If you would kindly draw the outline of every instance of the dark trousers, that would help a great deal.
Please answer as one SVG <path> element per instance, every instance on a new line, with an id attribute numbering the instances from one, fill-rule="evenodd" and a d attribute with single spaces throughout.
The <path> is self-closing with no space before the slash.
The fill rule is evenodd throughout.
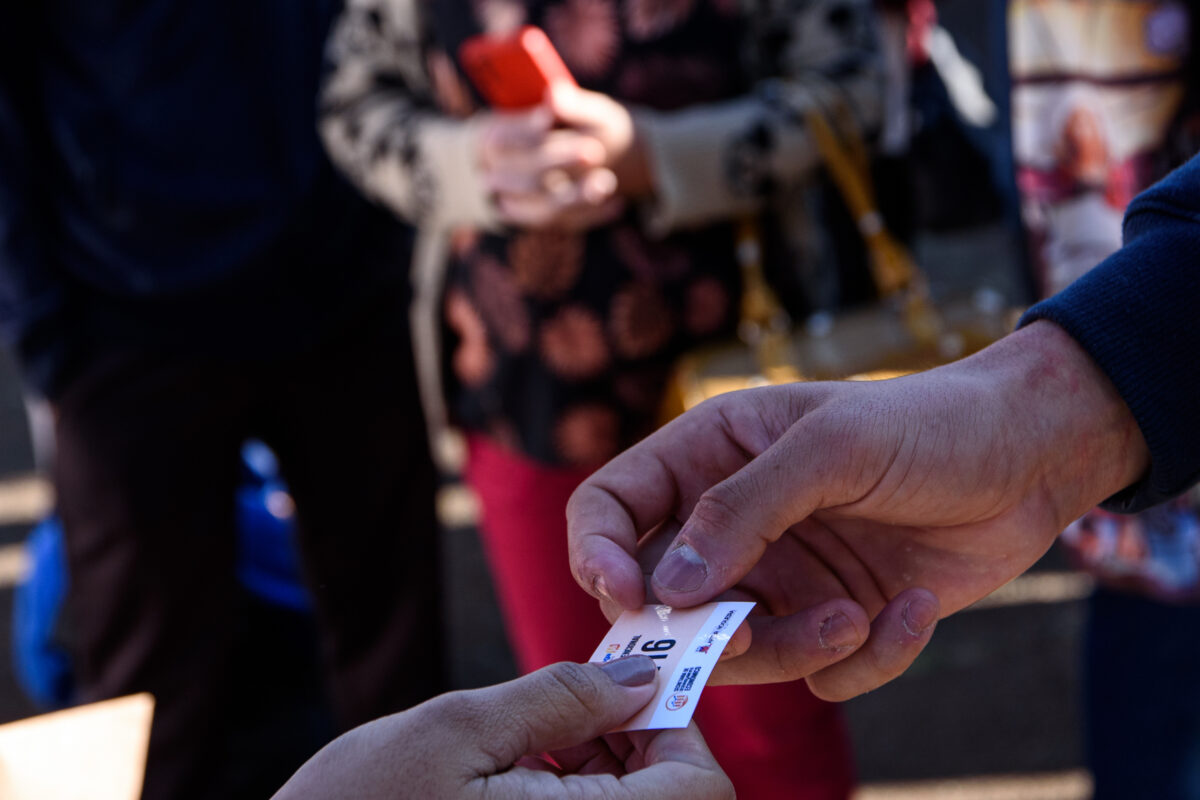
<path id="1" fill-rule="evenodd" d="M 349 727 L 421 701 L 444 689 L 434 493 L 435 476 L 428 451 L 407 338 L 364 327 L 301 357 L 266 365 L 129 350 L 98 359 L 58 397 L 56 480 L 71 572 L 67 625 L 74 648 L 82 702 L 147 691 L 157 698 L 143 798 L 265 797 L 262 786 L 230 786 L 227 775 L 253 773 L 253 764 L 228 764 L 232 742 L 246 740 L 238 726 L 236 640 L 245 623 L 246 599 L 235 578 L 234 500 L 240 443 L 253 435 L 274 448 L 296 504 L 299 545 L 313 599 L 332 709 L 340 726 Z"/>
<path id="2" fill-rule="evenodd" d="M 1088 764 L 1095 777 L 1095 800 L 1197 800 L 1200 796 L 1200 605 L 1175 606 L 1120 591 L 1098 589 L 1090 600 L 1085 652 L 1085 686 Z"/>

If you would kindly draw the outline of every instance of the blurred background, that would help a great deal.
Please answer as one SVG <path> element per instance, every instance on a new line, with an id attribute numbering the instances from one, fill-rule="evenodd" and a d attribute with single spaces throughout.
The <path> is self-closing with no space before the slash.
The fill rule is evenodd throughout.
<path id="1" fill-rule="evenodd" d="M 1088 573 L 1076 570 L 1057 545 L 1033 570 L 964 612 L 940 623 L 932 643 L 905 675 L 885 687 L 845 704 L 861 786 L 855 796 L 861 800 L 1081 800 L 1092 796 L 1092 777 L 1085 765 L 1083 664 L 1086 603 L 1096 583 Z M 1028 306 L 1045 287 L 1046 279 L 1029 261 L 1021 217 L 1013 157 L 1009 46 L 1005 34 L 1007 3 L 990 0 L 946 0 L 936 3 L 939 23 L 952 37 L 959 57 L 977 70 L 977 88 L 985 94 L 991 108 L 974 122 L 959 120 L 979 185 L 959 190 L 986 197 L 955 220 L 951 201 L 911 232 L 911 247 L 935 301 L 960 298 L 991 314 Z M 13 358 L 0 350 L 0 723 L 23 719 L 41 710 L 19 685 L 12 656 L 14 588 L 29 576 L 30 562 L 25 540 L 55 507 L 47 472 L 49 421 L 43 408 L 27 405 Z M 456 689 L 504 681 L 517 674 L 477 533 L 478 503 L 454 467 L 462 444 L 449 438 L 441 449 L 449 454 L 437 497 L 445 568 L 442 583 L 447 620 L 449 684 Z M 296 617 L 294 605 L 255 607 L 257 633 L 241 655 L 255 670 L 245 678 L 247 699 L 268 683 L 282 701 L 301 699 L 316 682 L 311 629 Z M 270 463 L 248 453 L 248 471 L 265 507 L 280 521 L 289 515 Z M 927 161 L 940 146 L 934 133 L 919 141 Z"/>
<path id="2" fill-rule="evenodd" d="M 932 644 L 905 676 L 882 689 L 846 704 L 865 798 L 1069 799 L 1090 796 L 1080 743 L 1079 672 L 1082 602 L 1091 587 L 1088 577 L 1068 570 L 1062 557 L 1053 552 L 1035 570 L 970 611 L 942 622 Z M 0 723 L 34 714 L 38 709 L 17 685 L 8 651 L 11 641 L 13 587 L 28 566 L 22 543 L 32 527 L 52 508 L 54 492 L 35 464 L 35 445 L 15 366 L 7 354 L 0 354 L 0 649 Z M 447 570 L 444 580 L 449 619 L 452 683 L 457 689 L 504 681 L 516 674 L 474 527 L 477 510 L 469 491 L 448 474 L 439 496 Z M 963 296 L 987 288 L 1015 306 L 1028 300 L 1028 282 L 1021 242 L 1010 218 L 1001 217 L 949 233 L 920 232 L 914 249 L 938 296 Z M 941 3 L 942 21 L 980 67 L 992 97 L 1006 97 L 1005 46 L 976 2 Z M 1003 116 L 989 130 L 1001 149 L 1008 140 Z"/>
<path id="3" fill-rule="evenodd" d="M 930 647 L 903 677 L 876 691 L 846 704 L 865 798 L 955 798 L 959 800 L 1068 800 L 1090 796 L 1087 772 L 1082 767 L 1079 686 L 1083 601 L 1092 584 L 1085 574 L 1068 571 L 1061 555 L 1054 551 L 1037 568 L 975 608 L 942 622 Z M 0 428 L 4 433 L 0 456 L 0 650 L 0 723 L 21 719 L 39 711 L 16 683 L 11 655 L 13 589 L 28 565 L 22 543 L 32 527 L 52 507 L 52 487 L 34 467 L 33 449 L 20 389 L 11 360 L 0 356 Z M 448 567 L 445 583 L 448 604 L 452 681 L 458 689 L 505 681 L 516 674 L 473 525 L 475 502 L 460 484 L 447 482 L 439 495 Z M 995 236 L 982 231 L 980 241 L 942 244 L 957 253 L 994 254 Z M 997 258 L 997 285 L 1012 280 Z M 286 654 L 291 645 L 276 643 Z"/>

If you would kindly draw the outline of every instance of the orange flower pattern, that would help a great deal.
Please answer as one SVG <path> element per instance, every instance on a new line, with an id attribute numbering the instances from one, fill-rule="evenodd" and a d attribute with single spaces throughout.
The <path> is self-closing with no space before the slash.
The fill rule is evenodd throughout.
<path id="1" fill-rule="evenodd" d="M 473 0 L 474 14 L 482 31 L 501 35 L 512 32 L 527 22 L 528 14 L 524 0 Z"/>
<path id="2" fill-rule="evenodd" d="M 466 387 L 481 387 L 491 376 L 495 366 L 494 356 L 488 342 L 487 331 L 483 321 L 462 290 L 451 290 L 447 296 L 445 306 L 446 322 L 458 339 L 452 355 L 452 367 L 456 376 Z"/>
<path id="3" fill-rule="evenodd" d="M 630 35 L 635 39 L 646 40 L 659 37 L 682 24 L 689 16 L 695 4 L 695 0 L 626 0 L 625 8 L 627 24 Z"/>
<path id="4" fill-rule="evenodd" d="M 554 439 L 557 451 L 568 464 L 579 467 L 597 467 L 617 454 L 620 449 L 620 420 L 615 411 L 608 407 L 598 404 L 589 404 L 567 409 L 555 426 Z"/>
<path id="5" fill-rule="evenodd" d="M 648 423 L 652 424 L 663 403 L 663 397 L 667 376 L 663 370 L 655 368 L 648 368 L 640 371 L 627 371 L 617 376 L 614 381 L 614 393 L 621 403 L 633 410 L 645 416 Z"/>
<path id="6" fill-rule="evenodd" d="M 613 299 L 610 320 L 611 333 L 617 352 L 629 359 L 645 357 L 661 349 L 670 338 L 674 330 L 672 315 L 658 291 L 653 286 L 643 283 L 633 283 L 620 290 Z"/>
<path id="7" fill-rule="evenodd" d="M 730 297 L 726 288 L 722 283 L 713 277 L 699 279 L 688 288 L 684 316 L 684 325 L 688 333 L 697 336 L 708 336 L 718 331 L 730 314 Z"/>
<path id="8" fill-rule="evenodd" d="M 610 361 L 609 349 L 604 337 L 603 326 L 598 316 L 588 309 L 578 306 L 569 306 L 560 310 L 555 316 L 544 323 L 540 337 L 540 349 L 547 366 L 557 375 L 567 380 L 579 380 L 596 377 L 603 371 Z"/>
<path id="9" fill-rule="evenodd" d="M 651 239 L 635 209 L 617 221 L 592 231 L 518 230 L 501 233 L 455 230 L 451 239 L 445 321 L 453 346 L 446 357 L 448 404 L 455 421 L 523 454 L 551 464 L 594 467 L 654 429 L 670 371 L 679 355 L 708 338 L 733 334 L 739 285 L 732 226 L 724 222 Z M 518 18 L 546 29 L 581 85 L 627 102 L 663 110 L 699 102 L 716 102 L 748 91 L 738 68 L 739 18 L 730 18 L 718 0 L 523 0 L 520 15 L 511 8 L 515 0 L 441 0 L 425 4 L 433 16 L 444 15 L 433 32 L 461 30 L 463 11 L 475 10 L 477 29 L 491 29 L 503 19 Z M 447 107 L 460 104 L 453 80 L 437 79 L 439 101 Z M 455 43 L 434 41 L 432 47 L 454 55 Z"/>
<path id="10" fill-rule="evenodd" d="M 472 296 L 489 326 L 504 347 L 511 352 L 521 352 L 529 346 L 531 338 L 531 324 L 524 306 L 523 298 L 510 269 L 496 259 L 481 253 L 472 260 L 471 282 Z"/>
<path id="11" fill-rule="evenodd" d="M 637 228 L 631 225 L 622 225 L 612 231 L 612 246 L 616 254 L 628 268 L 644 281 L 658 284 L 679 279 L 688 271 L 688 257 L 685 251 L 668 243 L 648 240 Z"/>
<path id="12" fill-rule="evenodd" d="M 566 0 L 566 2 L 548 9 L 545 16 L 546 31 L 573 74 L 578 77 L 593 78 L 606 74 L 612 67 L 620 48 L 620 35 L 618 13 L 613 0 Z"/>
<path id="13" fill-rule="evenodd" d="M 513 268 L 518 286 L 527 294 L 540 299 L 553 299 L 562 296 L 578 279 L 583 265 L 584 237 L 574 232 L 549 230 L 521 232 L 512 237 L 507 250 L 508 259 Z"/>
<path id="14" fill-rule="evenodd" d="M 715 88 L 729 85 L 728 72 L 701 58 L 676 58 L 658 53 L 651 53 L 644 57 L 631 60 L 620 69 L 616 82 L 622 95 L 639 104 L 655 103 L 658 107 L 670 110 L 684 107 L 710 96 Z"/>

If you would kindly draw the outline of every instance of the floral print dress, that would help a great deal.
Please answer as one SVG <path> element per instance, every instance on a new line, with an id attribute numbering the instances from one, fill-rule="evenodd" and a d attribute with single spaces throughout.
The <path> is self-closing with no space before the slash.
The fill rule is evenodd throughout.
<path id="1" fill-rule="evenodd" d="M 448 241 L 441 317 L 446 330 L 442 364 L 448 407 L 455 422 L 545 464 L 593 468 L 653 430 L 673 363 L 684 350 L 735 331 L 741 284 L 735 251 L 735 221 L 765 211 L 767 198 L 806 174 L 817 161 L 802 130 L 801 109 L 871 71 L 870 0 L 790 0 L 759 4 L 775 11 L 751 16 L 737 0 L 352 0 L 330 50 L 335 69 L 326 98 L 324 131 L 333 156 L 364 189 L 426 228 L 438 228 Z M 686 184 L 692 171 L 710 176 L 675 204 L 703 209 L 659 225 L 645 207 L 631 207 L 618 221 L 589 231 L 503 229 L 477 201 L 475 216 L 437 212 L 471 175 L 449 176 L 462 163 L 437 166 L 443 137 L 421 133 L 453 119 L 467 129 L 482 105 L 456 60 L 459 44 L 479 31 L 508 30 L 527 24 L 544 28 L 579 83 L 645 113 L 671 120 L 651 162 L 667 161 L 671 151 L 695 150 L 703 156 L 664 168 Z M 717 116 L 680 117 L 691 109 L 719 109 Z M 793 79 L 779 84 L 761 80 L 764 70 Z M 753 61 L 743 58 L 753 38 Z"/>
<path id="2" fill-rule="evenodd" d="M 616 223 L 587 232 L 551 230 L 456 236 L 444 312 L 455 342 L 450 350 L 450 408 L 457 422 L 541 461 L 583 467 L 600 464 L 652 430 L 672 363 L 687 348 L 715 335 L 730 333 L 736 321 L 738 281 L 731 224 L 721 223 L 652 240 L 634 208 Z M 524 23 L 542 26 L 581 85 L 627 103 L 663 109 L 728 99 L 747 89 L 738 58 L 740 17 L 730 3 L 647 0 L 561 0 L 507 5 Z M 482 29 L 497 4 L 473 3 Z M 434 22 L 455 11 L 455 3 L 438 3 Z M 448 61 L 456 43 L 438 41 Z M 439 98 L 456 82 L 443 80 Z M 448 97 L 463 97 L 456 87 Z"/>

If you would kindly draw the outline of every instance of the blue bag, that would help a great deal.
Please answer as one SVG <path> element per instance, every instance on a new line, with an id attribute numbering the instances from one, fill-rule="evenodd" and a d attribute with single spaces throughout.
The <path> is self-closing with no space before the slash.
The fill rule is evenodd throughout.
<path id="1" fill-rule="evenodd" d="M 69 580 L 62 527 L 58 515 L 51 514 L 34 528 L 26 542 L 29 570 L 15 590 L 12 645 L 15 671 L 19 685 L 38 706 L 49 709 L 60 708 L 73 703 L 74 682 L 68 651 L 58 631 L 60 613 L 65 599 Z M 242 448 L 242 481 L 235 498 L 235 520 L 237 531 L 237 573 L 240 583 L 250 592 L 268 603 L 301 613 L 311 613 L 311 600 L 300 578 L 299 558 L 293 543 L 294 528 L 290 496 L 279 474 L 275 456 L 262 442 L 250 441 Z"/>

